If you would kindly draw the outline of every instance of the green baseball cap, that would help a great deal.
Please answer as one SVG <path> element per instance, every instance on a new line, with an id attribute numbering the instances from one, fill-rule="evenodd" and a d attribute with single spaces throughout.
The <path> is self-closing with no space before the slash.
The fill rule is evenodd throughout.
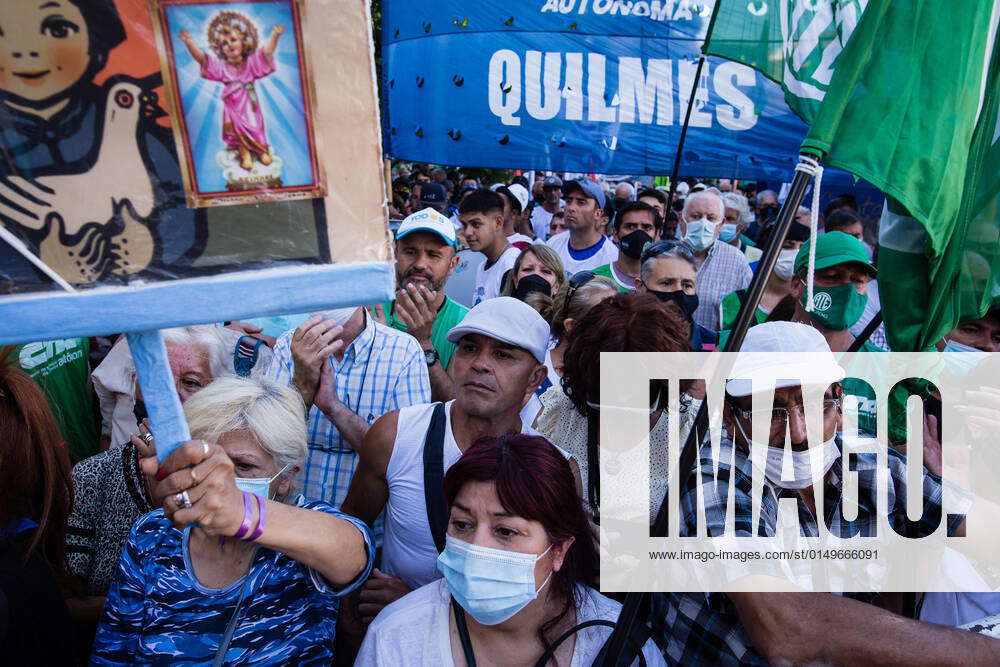
<path id="1" fill-rule="evenodd" d="M 815 270 L 823 269 L 836 265 L 851 262 L 858 262 L 868 267 L 874 277 L 878 273 L 868 256 L 866 246 L 856 238 L 838 230 L 818 235 L 816 242 Z M 793 269 L 796 273 L 808 265 L 809 257 L 809 250 L 812 238 L 803 243 L 795 258 Z"/>

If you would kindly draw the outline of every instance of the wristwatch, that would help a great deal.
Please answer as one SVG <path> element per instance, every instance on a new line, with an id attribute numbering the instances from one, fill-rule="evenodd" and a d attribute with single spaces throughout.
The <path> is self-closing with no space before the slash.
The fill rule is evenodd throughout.
<path id="1" fill-rule="evenodd" d="M 434 348 L 433 348 L 423 350 L 424 354 L 425 361 L 428 368 L 431 367 L 438 362 L 439 358 L 438 351 Z"/>

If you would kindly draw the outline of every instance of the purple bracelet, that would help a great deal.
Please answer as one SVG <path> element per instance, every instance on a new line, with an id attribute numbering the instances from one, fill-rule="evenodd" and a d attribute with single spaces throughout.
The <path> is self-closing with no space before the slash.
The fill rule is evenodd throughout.
<path id="1" fill-rule="evenodd" d="M 258 510 L 259 518 L 257 526 L 253 533 L 248 538 L 247 536 L 246 541 L 254 541 L 260 537 L 265 529 L 266 521 L 266 510 L 263 501 L 260 497 L 255 495 L 254 497 L 256 501 Z"/>
<path id="2" fill-rule="evenodd" d="M 250 522 L 253 516 L 253 511 L 251 505 L 250 494 L 244 491 L 242 492 L 245 512 L 243 521 L 240 527 L 233 537 L 241 539 L 250 531 Z"/>

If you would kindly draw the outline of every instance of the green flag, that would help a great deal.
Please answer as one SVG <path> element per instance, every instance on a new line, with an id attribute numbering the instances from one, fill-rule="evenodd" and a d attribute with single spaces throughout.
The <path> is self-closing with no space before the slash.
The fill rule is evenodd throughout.
<path id="1" fill-rule="evenodd" d="M 893 199 L 880 225 L 880 293 L 890 346 L 897 351 L 926 349 L 964 318 L 981 316 L 993 296 L 996 274 L 998 173 L 996 159 L 998 67 L 996 32 L 1000 0 L 953 0 L 945 5 L 934 0 L 871 0 L 841 55 L 802 150 L 825 156 L 823 161 L 867 179 Z"/>
<path id="2" fill-rule="evenodd" d="M 743 63 L 758 70 L 784 88 L 786 104 L 808 124 L 812 121 L 830 84 L 837 59 L 855 28 L 869 0 L 718 0 L 703 50 L 707 54 L 715 55 Z"/>

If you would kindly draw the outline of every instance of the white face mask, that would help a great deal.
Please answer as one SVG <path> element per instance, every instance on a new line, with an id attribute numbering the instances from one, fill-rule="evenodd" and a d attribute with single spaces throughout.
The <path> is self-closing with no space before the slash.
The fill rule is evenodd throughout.
<path id="1" fill-rule="evenodd" d="M 789 451 L 791 464 L 791 479 L 784 475 L 785 447 L 774 447 L 767 444 L 766 449 L 766 457 L 764 473 L 765 478 L 772 487 L 790 489 L 802 489 L 813 485 L 813 479 L 810 461 L 810 450 L 799 451 L 793 450 Z M 822 443 L 822 451 L 823 459 L 820 480 L 825 476 L 839 456 L 840 452 L 834 437 Z M 742 424 L 737 418 L 736 424 L 744 438 L 751 446 L 752 452 L 753 443 L 744 431 Z"/>
<path id="2" fill-rule="evenodd" d="M 346 323 L 357 310 L 357 306 L 341 308 L 310 313 L 310 317 L 319 316 L 324 320 L 333 320 L 338 326 L 344 326 Z"/>
<path id="3" fill-rule="evenodd" d="M 798 253 L 798 249 L 783 249 L 780 252 L 774 268 L 774 273 L 783 280 L 789 280 L 793 275 L 794 262 Z"/>
<path id="4" fill-rule="evenodd" d="M 696 220 L 686 222 L 686 232 L 683 241 L 697 252 L 705 250 L 712 246 L 717 238 L 715 232 L 718 223 L 710 222 L 707 218 L 703 217 Z"/>

